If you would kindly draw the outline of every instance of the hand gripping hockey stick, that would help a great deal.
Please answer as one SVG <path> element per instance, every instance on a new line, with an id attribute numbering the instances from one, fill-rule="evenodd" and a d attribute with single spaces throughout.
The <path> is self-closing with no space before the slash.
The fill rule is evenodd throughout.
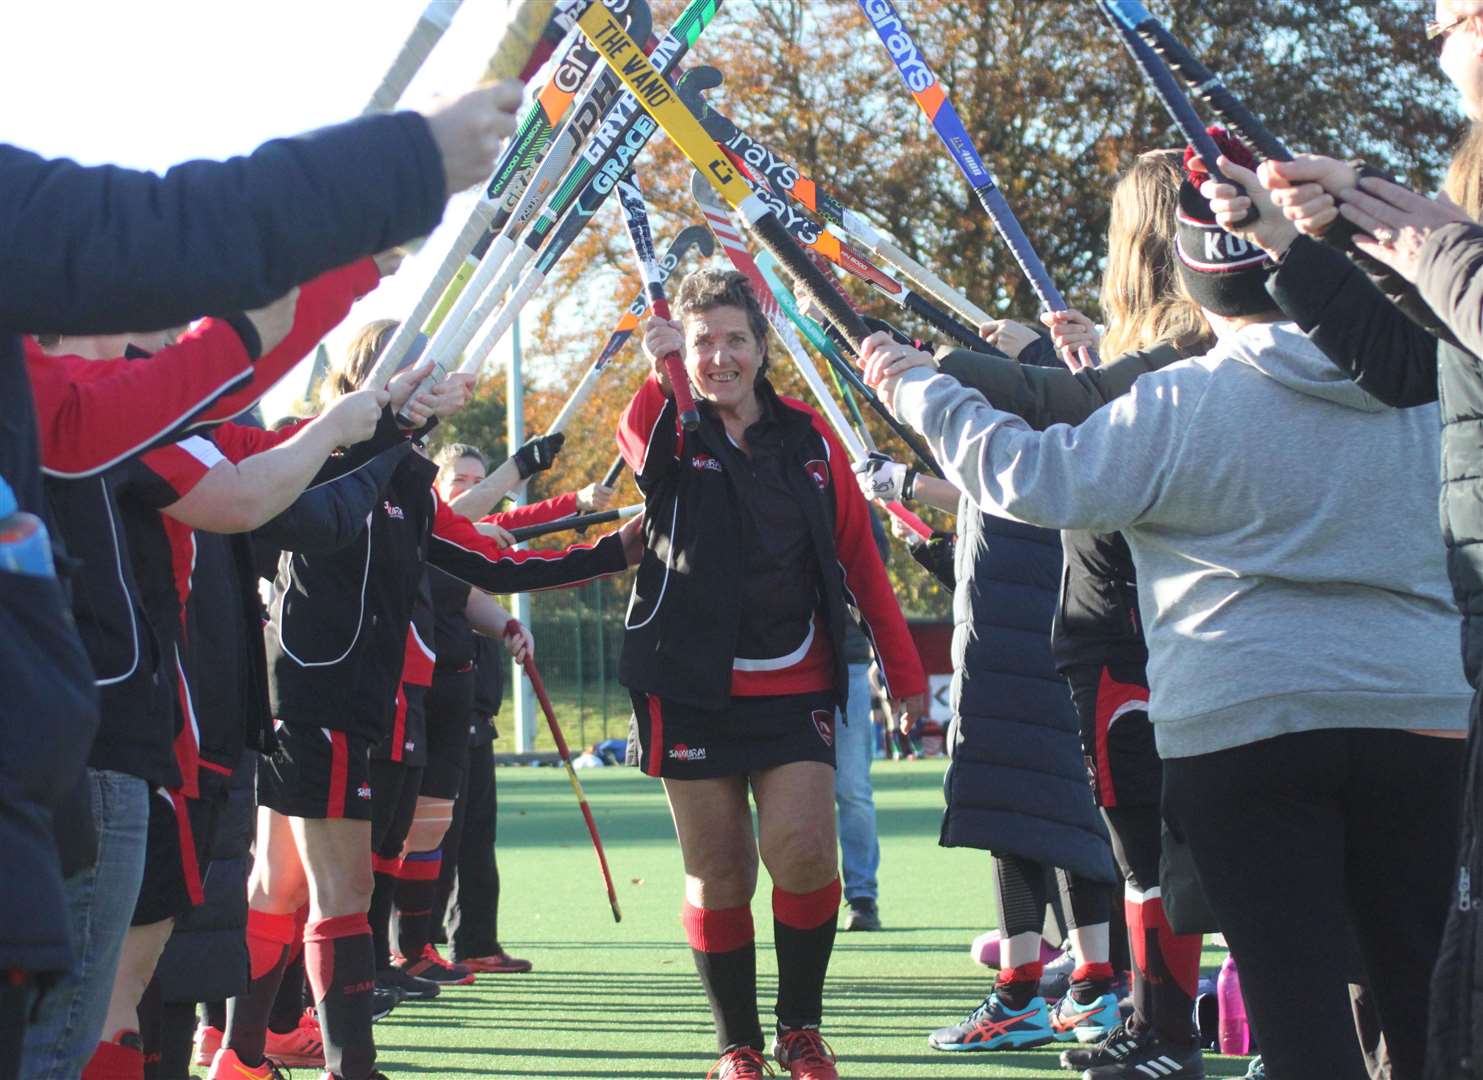
<path id="1" fill-rule="evenodd" d="M 664 280 L 654 257 L 652 237 L 645 201 L 631 169 L 617 185 L 628 234 L 641 269 L 651 309 L 656 317 L 668 321 L 670 317 L 669 303 L 664 288 Z M 682 426 L 685 430 L 693 431 L 699 428 L 700 416 L 690 388 L 681 353 L 677 348 L 660 359 L 670 382 Z"/>
<path id="2" fill-rule="evenodd" d="M 1098 0 L 1099 6 L 1121 38 L 1137 66 L 1162 102 L 1173 121 L 1202 162 L 1209 176 L 1218 182 L 1230 184 L 1244 194 L 1244 188 L 1222 173 L 1218 163 L 1221 152 L 1170 71 L 1148 43 L 1115 15 L 1104 0 Z M 1259 217 L 1254 202 L 1237 226 L 1247 224 Z"/>
<path id="3" fill-rule="evenodd" d="M 631 337 L 648 307 L 648 293 L 642 288 L 634 301 L 625 309 L 598 355 L 571 393 L 547 430 L 547 435 L 564 431 L 574 415 L 589 399 L 603 371 Z M 707 259 L 715 252 L 712 235 L 704 226 L 690 225 L 678 234 L 658 267 L 662 281 L 668 280 L 684 256 L 692 247 L 697 249 Z M 604 485 L 610 487 L 623 463 L 620 456 L 611 480 L 604 480 Z"/>
<path id="4" fill-rule="evenodd" d="M 890 0 L 857 0 L 873 26 L 907 86 L 969 184 L 1046 310 L 1063 311 L 1068 307 L 995 182 L 994 177 L 980 157 L 939 81 L 921 58 L 920 52 Z"/>
<path id="5" fill-rule="evenodd" d="M 569 781 L 575 794 L 596 853 L 610 906 L 615 922 L 621 922 L 621 910 L 596 824 L 585 795 L 572 764 L 568 747 L 541 677 L 533 658 L 527 653 L 523 667 L 541 706 Z M 520 630 L 522 624 L 511 618 L 503 633 L 507 638 Z"/>

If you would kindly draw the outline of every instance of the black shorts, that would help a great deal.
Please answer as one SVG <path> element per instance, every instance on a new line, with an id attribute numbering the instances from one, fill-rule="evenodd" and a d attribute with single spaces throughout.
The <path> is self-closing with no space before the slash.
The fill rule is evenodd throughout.
<path id="1" fill-rule="evenodd" d="M 647 775 L 679 779 L 698 779 L 747 774 L 798 761 L 816 761 L 835 766 L 835 695 L 831 690 L 795 695 L 760 697 L 733 697 L 725 710 L 707 710 L 660 700 L 657 696 L 631 693 L 634 710 L 628 741 L 627 763 L 641 767 Z"/>
<path id="2" fill-rule="evenodd" d="M 372 856 L 393 859 L 399 858 L 415 814 L 417 799 L 422 786 L 423 766 L 409 766 L 383 759 L 372 759 L 370 765 L 373 791 L 372 834 Z"/>
<path id="3" fill-rule="evenodd" d="M 150 793 L 145 869 L 131 924 L 135 926 L 145 926 L 167 919 L 179 918 L 204 901 L 203 884 L 218 813 L 225 799 L 190 799 L 158 788 Z"/>
<path id="4" fill-rule="evenodd" d="M 427 755 L 422 783 L 422 794 L 435 798 L 456 799 L 469 755 L 470 736 L 468 720 L 472 709 L 475 689 L 475 674 L 471 665 L 467 671 L 436 672 L 425 703 Z"/>
<path id="5" fill-rule="evenodd" d="M 1161 798 L 1163 767 L 1157 751 L 1153 729 L 1148 716 L 1148 692 L 1143 667 L 1094 667 L 1089 665 L 1072 668 L 1066 672 L 1078 717 L 1086 767 L 1095 799 L 1100 806 L 1158 806 Z"/>
<path id="6" fill-rule="evenodd" d="M 284 815 L 309 819 L 333 819 L 372 820 L 372 791 L 369 772 L 371 741 L 358 735 L 313 726 L 281 723 L 277 727 L 277 746 L 272 755 L 262 758 L 257 775 L 258 803 Z"/>
<path id="7" fill-rule="evenodd" d="M 372 759 L 392 761 L 410 767 L 422 767 L 426 761 L 426 699 L 428 687 L 403 682 L 398 689 L 392 731 L 372 747 L 371 754 Z"/>

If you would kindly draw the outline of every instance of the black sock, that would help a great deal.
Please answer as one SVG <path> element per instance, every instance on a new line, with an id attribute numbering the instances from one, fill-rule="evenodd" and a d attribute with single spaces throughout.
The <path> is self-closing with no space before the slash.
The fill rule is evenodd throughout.
<path id="1" fill-rule="evenodd" d="M 205 1025 L 224 1032 L 226 1024 L 226 1001 L 220 1001 L 205 1002 L 201 1004 L 201 1018 Z"/>
<path id="2" fill-rule="evenodd" d="M 268 1022 L 268 1029 L 277 1034 L 286 1034 L 296 1030 L 304 1011 L 303 987 L 305 975 L 302 948 L 292 952 L 292 958 L 286 964 L 278 992 L 275 998 Z"/>
<path id="3" fill-rule="evenodd" d="M 305 933 L 305 965 L 322 1029 L 326 1071 L 340 1080 L 364 1080 L 371 1075 L 376 1057 L 372 1027 L 372 993 L 375 972 L 370 931 L 364 914 L 328 918 L 309 924 Z"/>
<path id="4" fill-rule="evenodd" d="M 994 993 L 1006 1007 L 1012 1011 L 1023 1010 L 1039 993 L 1039 984 L 1043 971 L 1043 963 L 1038 960 L 1012 968 L 1001 969 L 994 984 Z"/>
<path id="5" fill-rule="evenodd" d="M 250 909 L 248 914 L 247 939 L 250 962 L 250 981 L 245 991 L 227 1002 L 224 1045 L 233 1050 L 245 1066 L 254 1067 L 261 1066 L 268 1021 L 287 961 L 290 948 L 297 935 L 298 927 L 295 914 L 269 914 Z"/>
<path id="6" fill-rule="evenodd" d="M 774 887 L 773 894 L 775 945 L 778 969 L 778 996 L 775 1010 L 779 1029 L 819 1026 L 822 1015 L 822 992 L 836 932 L 836 919 L 841 900 L 841 885 L 837 876 L 829 885 L 805 894 L 793 893 Z"/>
<path id="7" fill-rule="evenodd" d="M 391 967 L 390 925 L 392 909 L 398 881 L 397 870 L 401 860 L 373 856 L 374 882 L 367 918 L 372 936 L 374 963 L 377 971 L 385 971 Z"/>
<path id="8" fill-rule="evenodd" d="M 152 1055 L 146 1043 L 145 1068 L 146 1080 L 157 1077 L 161 1080 L 181 1080 L 191 1076 L 195 1019 L 195 1005 L 188 1002 L 168 1002 L 161 1005 L 157 1054 Z"/>
<path id="9" fill-rule="evenodd" d="M 409 853 L 402 860 L 395 893 L 395 905 L 397 913 L 397 940 L 399 953 L 410 960 L 420 957 L 430 942 L 432 916 L 442 864 L 442 852 L 440 848 L 432 851 Z"/>
<path id="10" fill-rule="evenodd" d="M 698 973 L 710 1004 L 717 1031 L 718 1048 L 723 1052 L 743 1045 L 760 1051 L 764 1046 L 757 1009 L 755 936 L 750 907 L 719 909 L 699 909 L 686 902 L 682 906 L 682 921 Z"/>
<path id="11" fill-rule="evenodd" d="M 1102 996 L 1111 992 L 1115 981 L 1113 969 L 1110 963 L 1083 963 L 1073 971 L 1069 988 L 1069 992 L 1076 1003 L 1083 1006 L 1089 1005 Z"/>
<path id="12" fill-rule="evenodd" d="M 159 1072 L 160 1048 L 162 1039 L 163 1005 L 158 978 L 153 976 L 142 994 L 136 1010 L 138 1018 L 138 1032 L 141 1042 L 145 1080 L 155 1080 L 159 1077 L 173 1074 Z"/>

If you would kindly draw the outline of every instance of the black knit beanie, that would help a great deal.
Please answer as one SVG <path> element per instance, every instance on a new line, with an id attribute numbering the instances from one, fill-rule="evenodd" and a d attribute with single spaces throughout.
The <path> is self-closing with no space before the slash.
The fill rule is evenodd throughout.
<path id="1" fill-rule="evenodd" d="M 1203 162 L 1190 147 L 1185 154 L 1186 175 L 1180 186 L 1176 246 L 1181 280 L 1194 300 L 1204 308 L 1226 317 L 1260 314 L 1276 307 L 1264 285 L 1273 265 L 1263 250 L 1240 237 L 1223 230 L 1216 222 L 1208 201 L 1198 189 L 1209 178 Z M 1256 163 L 1247 148 L 1221 128 L 1213 126 L 1208 130 L 1227 159 L 1253 169 Z"/>

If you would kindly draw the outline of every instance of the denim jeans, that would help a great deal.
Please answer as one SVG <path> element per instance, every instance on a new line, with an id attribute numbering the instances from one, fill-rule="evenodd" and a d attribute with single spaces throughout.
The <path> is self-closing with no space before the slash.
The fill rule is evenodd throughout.
<path id="1" fill-rule="evenodd" d="M 874 750 L 873 727 L 870 706 L 870 689 L 867 664 L 849 664 L 848 723 L 836 724 L 836 801 L 838 812 L 838 830 L 842 856 L 843 893 L 847 900 L 861 898 L 878 899 L 877 875 L 880 859 L 874 802 L 869 774 Z"/>
<path id="2" fill-rule="evenodd" d="M 27 1080 L 76 1080 L 100 1041 L 124 940 L 134 911 L 143 876 L 148 818 L 148 786 L 143 779 L 114 771 L 89 769 L 88 774 L 93 815 L 98 837 L 97 863 L 63 882 L 74 947 L 74 966 L 42 998 L 37 1014 L 25 1034 L 22 1076 Z"/>

